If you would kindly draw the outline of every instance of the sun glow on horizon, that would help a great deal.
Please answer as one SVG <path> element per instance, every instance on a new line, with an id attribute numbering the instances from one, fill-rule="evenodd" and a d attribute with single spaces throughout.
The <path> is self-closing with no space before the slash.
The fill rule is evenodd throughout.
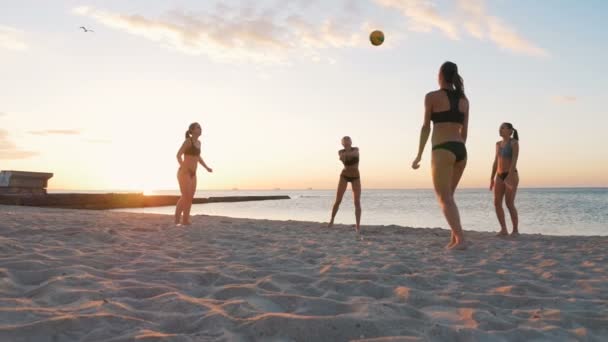
<path id="1" fill-rule="evenodd" d="M 434 0 L 424 1 L 362 0 L 345 8 L 341 2 L 259 1 L 248 4 L 233 0 L 228 7 L 214 7 L 214 2 L 182 1 L 178 10 L 171 2 L 132 3 L 110 2 L 77 7 L 71 2 L 36 2 L 37 11 L 27 10 L 25 5 L 5 6 L 0 14 L 0 73 L 4 81 L 0 89 L 0 170 L 53 172 L 48 189 L 116 189 L 153 194 L 160 189 L 178 190 L 176 153 L 189 123 L 196 121 L 203 125 L 202 156 L 214 172 L 197 171 L 197 188 L 214 190 L 335 189 L 342 166 L 337 157 L 341 137 L 348 134 L 361 150 L 361 178 L 364 189 L 388 189 L 432 188 L 430 161 L 431 141 L 426 146 L 420 171 L 412 171 L 410 164 L 416 153 L 423 114 L 423 95 L 437 87 L 437 69 L 447 59 L 457 62 L 472 104 L 468 142 L 469 159 L 460 188 L 487 188 L 499 123 L 511 121 L 522 135 L 519 167 L 522 187 L 608 186 L 608 151 L 594 147 L 608 123 L 603 97 L 603 84 L 596 72 L 608 57 L 608 49 L 597 43 L 608 30 L 598 7 L 608 9 L 608 2 L 593 6 L 567 5 L 575 14 L 564 19 L 564 6 L 548 7 L 539 3 Z M 376 48 L 369 43 L 369 31 L 378 28 L 386 34 L 387 42 Z M 77 27 L 84 26 L 96 32 L 87 34 Z M 565 82 L 555 82 L 555 75 L 562 75 Z"/>

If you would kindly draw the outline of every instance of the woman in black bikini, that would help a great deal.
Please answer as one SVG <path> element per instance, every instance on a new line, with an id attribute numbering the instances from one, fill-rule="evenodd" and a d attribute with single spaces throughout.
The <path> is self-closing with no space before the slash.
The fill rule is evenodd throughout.
<path id="1" fill-rule="evenodd" d="M 344 194 L 347 188 L 349 181 L 352 185 L 356 219 L 356 232 L 360 234 L 361 204 L 360 204 L 361 188 L 360 176 L 358 167 L 359 161 L 359 149 L 356 147 L 352 147 L 352 141 L 350 137 L 346 136 L 342 138 L 343 149 L 339 151 L 339 159 L 345 164 L 340 176 L 335 202 L 333 206 L 331 219 L 328 226 L 330 227 L 334 224 L 334 219 L 337 213 Z"/>
<path id="2" fill-rule="evenodd" d="M 513 228 L 511 236 L 515 236 L 519 235 L 518 228 L 518 214 L 514 204 L 519 178 L 516 166 L 519 152 L 519 138 L 518 133 L 510 123 L 503 123 L 500 127 L 499 134 L 503 139 L 496 143 L 496 151 L 495 158 L 492 169 L 490 190 L 494 189 L 494 202 L 497 216 L 501 229 L 497 236 L 508 236 L 504 210 L 502 204 L 504 198 L 511 217 Z"/>
<path id="3" fill-rule="evenodd" d="M 198 139 L 201 135 L 201 126 L 197 123 L 191 123 L 185 134 L 185 140 L 179 150 L 176 157 L 180 166 L 178 170 L 177 177 L 180 188 L 181 196 L 177 203 L 175 213 L 175 224 L 190 225 L 190 211 L 197 186 L 196 171 L 199 162 L 209 173 L 213 170 L 207 166 L 201 156 L 201 144 Z"/>
<path id="4" fill-rule="evenodd" d="M 420 135 L 418 154 L 412 164 L 412 169 L 418 169 L 425 146 L 431 131 L 430 121 L 433 121 L 432 148 L 432 175 L 435 192 L 445 217 L 451 229 L 451 241 L 445 248 L 452 249 L 465 249 L 466 247 L 458 209 L 454 199 L 454 193 L 464 171 L 467 160 L 467 153 L 465 145 L 467 136 L 469 113 L 469 102 L 464 93 L 463 81 L 458 72 L 457 65 L 451 62 L 445 62 L 440 69 L 438 77 L 440 89 L 427 94 L 425 98 L 425 109 L 424 120 Z"/>

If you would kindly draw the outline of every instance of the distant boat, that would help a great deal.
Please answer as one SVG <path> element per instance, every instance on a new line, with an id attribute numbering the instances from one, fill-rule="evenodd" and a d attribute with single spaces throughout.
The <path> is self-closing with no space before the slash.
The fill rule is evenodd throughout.
<path id="1" fill-rule="evenodd" d="M 274 188 L 273 190 L 277 191 L 282 189 L 278 188 Z"/>
<path id="2" fill-rule="evenodd" d="M 232 188 L 232 191 L 238 191 L 239 189 L 235 187 L 236 188 Z"/>
<path id="3" fill-rule="evenodd" d="M 314 188 L 311 187 L 307 188 L 307 190 L 314 190 L 312 189 Z"/>

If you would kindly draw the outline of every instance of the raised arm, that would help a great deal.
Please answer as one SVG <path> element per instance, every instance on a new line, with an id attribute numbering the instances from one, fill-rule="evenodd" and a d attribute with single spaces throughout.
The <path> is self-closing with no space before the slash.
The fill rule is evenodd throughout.
<path id="1" fill-rule="evenodd" d="M 357 147 L 352 147 L 351 151 L 348 152 L 344 151 L 343 155 L 346 157 L 358 157 L 359 155 L 359 148 Z"/>
<path id="2" fill-rule="evenodd" d="M 431 129 L 430 123 L 431 119 L 432 107 L 430 96 L 430 93 L 425 96 L 425 110 L 423 124 L 420 133 L 418 153 L 415 159 L 412 164 L 412 169 L 418 169 L 420 165 L 419 166 L 424 149 L 429 137 Z"/>

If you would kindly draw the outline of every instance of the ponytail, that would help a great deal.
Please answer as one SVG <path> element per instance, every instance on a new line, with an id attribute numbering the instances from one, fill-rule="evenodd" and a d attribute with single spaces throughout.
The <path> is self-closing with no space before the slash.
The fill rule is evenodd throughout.
<path id="1" fill-rule="evenodd" d="M 190 124 L 188 129 L 185 133 L 185 138 L 187 139 L 191 137 L 192 135 L 192 131 L 196 128 L 200 128 L 200 124 L 196 122 L 194 122 Z"/>
<path id="2" fill-rule="evenodd" d="M 463 79 L 458 73 L 459 72 L 455 72 L 455 74 L 453 78 L 453 82 L 456 92 L 458 95 L 458 96 L 462 98 L 462 97 L 466 98 L 466 96 L 464 92 L 464 88 Z"/>
<path id="3" fill-rule="evenodd" d="M 518 132 L 517 130 L 513 128 L 513 139 L 519 141 L 519 137 Z"/>
<path id="4" fill-rule="evenodd" d="M 464 84 L 463 79 L 458 72 L 458 68 L 456 64 L 452 62 L 447 61 L 441 66 L 440 70 L 444 80 L 448 83 L 453 85 L 457 94 L 459 98 L 466 97 L 464 90 Z"/>
<path id="5" fill-rule="evenodd" d="M 512 124 L 508 122 L 504 122 L 503 125 L 504 125 L 509 129 L 513 131 L 513 139 L 519 141 L 519 137 L 518 132 L 513 126 Z"/>

